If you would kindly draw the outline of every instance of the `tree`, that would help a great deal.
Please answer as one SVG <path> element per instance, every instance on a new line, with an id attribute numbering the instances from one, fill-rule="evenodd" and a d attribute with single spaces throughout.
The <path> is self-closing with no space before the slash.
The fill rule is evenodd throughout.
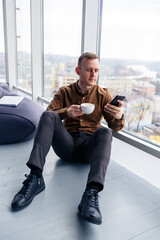
<path id="1" fill-rule="evenodd" d="M 138 103 L 136 107 L 137 119 L 137 127 L 136 132 L 138 132 L 141 120 L 143 119 L 146 112 L 147 110 L 148 112 L 151 108 L 151 105 L 149 100 L 145 98 L 142 98 Z"/>
<path id="2" fill-rule="evenodd" d="M 151 109 L 151 104 L 150 100 L 144 97 L 142 97 L 138 99 L 131 103 L 130 104 L 128 108 L 126 110 L 126 121 L 128 125 L 128 130 L 130 130 L 132 125 L 135 124 L 136 124 L 135 131 L 138 132 L 139 130 L 141 119 L 142 121 L 145 117 L 146 113 L 148 113 Z"/>
<path id="3" fill-rule="evenodd" d="M 135 109 L 134 105 L 131 105 L 130 107 L 126 109 L 125 117 L 127 124 L 127 130 L 131 130 L 132 125 L 136 122 L 135 115 L 134 111 Z"/>

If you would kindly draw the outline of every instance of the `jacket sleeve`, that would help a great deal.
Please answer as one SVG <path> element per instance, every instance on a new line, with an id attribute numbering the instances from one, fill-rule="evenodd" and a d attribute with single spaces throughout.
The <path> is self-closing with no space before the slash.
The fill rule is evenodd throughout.
<path id="1" fill-rule="evenodd" d="M 46 110 L 49 111 L 53 111 L 57 113 L 61 119 L 62 120 L 68 117 L 67 114 L 67 107 L 64 107 L 64 103 L 65 93 L 63 88 L 64 87 L 60 88 L 58 92 L 55 95 L 53 99 L 48 106 Z"/>
<path id="2" fill-rule="evenodd" d="M 103 111 L 103 116 L 108 125 L 108 127 L 112 129 L 113 131 L 117 132 L 121 130 L 124 126 L 125 119 L 124 121 L 124 119 L 122 120 L 117 119 L 110 114 L 106 112 L 103 109 L 102 113 Z M 111 95 L 108 90 L 109 89 L 105 89 L 106 91 L 106 93 L 104 99 L 103 107 L 113 99 Z"/>

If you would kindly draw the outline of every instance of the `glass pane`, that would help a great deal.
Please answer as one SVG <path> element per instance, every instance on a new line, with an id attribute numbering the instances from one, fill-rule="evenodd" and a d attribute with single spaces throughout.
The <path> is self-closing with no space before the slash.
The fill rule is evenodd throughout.
<path id="1" fill-rule="evenodd" d="M 44 97 L 48 98 L 52 98 L 54 94 L 60 86 L 69 84 L 74 82 L 78 78 L 75 72 L 75 68 L 77 64 L 77 58 L 81 53 L 81 33 L 82 11 L 82 0 L 58 0 L 60 1 L 52 0 L 45 0 L 44 3 Z"/>
<path id="2" fill-rule="evenodd" d="M 99 82 L 101 86 L 109 88 L 113 96 L 120 94 L 126 96 L 127 100 L 124 104 L 124 110 L 126 117 L 126 122 L 124 130 L 134 135 L 159 146 L 160 146 L 160 43 L 159 38 L 160 40 L 160 1 L 154 0 L 136 0 L 132 1 L 128 0 L 111 0 L 113 1 L 105 0 L 103 6 L 102 31 L 101 56 L 101 65 L 100 80 Z"/>
<path id="3" fill-rule="evenodd" d="M 31 86 L 32 76 L 31 71 L 32 73 L 31 66 L 31 36 L 30 17 L 30 1 L 28 0 L 16 0 L 16 14 L 17 42 L 17 62 L 18 76 L 18 80 L 17 85 L 29 91 L 31 91 Z"/>
<path id="4" fill-rule="evenodd" d="M 0 0 L 0 40 L 1 38 L 0 43 L 0 82 L 6 82 L 6 78 L 5 65 L 5 55 L 4 40 L 4 34 L 3 15 L 2 4 L 2 0 Z"/>

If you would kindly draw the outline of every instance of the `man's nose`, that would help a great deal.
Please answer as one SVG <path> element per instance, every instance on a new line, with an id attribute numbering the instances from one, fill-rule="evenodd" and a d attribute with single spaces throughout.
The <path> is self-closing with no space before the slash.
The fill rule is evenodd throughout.
<path id="1" fill-rule="evenodd" d="M 95 70 L 93 69 L 92 68 L 91 73 L 94 77 L 95 73 Z"/>

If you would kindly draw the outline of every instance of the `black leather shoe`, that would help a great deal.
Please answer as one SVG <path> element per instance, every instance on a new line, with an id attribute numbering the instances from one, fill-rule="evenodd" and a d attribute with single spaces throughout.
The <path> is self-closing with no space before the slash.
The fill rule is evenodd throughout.
<path id="1" fill-rule="evenodd" d="M 35 196 L 39 193 L 45 189 L 45 185 L 43 177 L 39 178 L 36 176 L 32 174 L 28 175 L 25 175 L 25 176 L 27 179 L 23 182 L 23 186 L 20 190 L 15 196 L 11 204 L 12 211 L 13 210 L 19 210 L 29 205 L 32 201 Z"/>
<path id="2" fill-rule="evenodd" d="M 82 197 L 82 199 L 78 207 L 79 213 L 82 218 L 87 221 L 98 225 L 102 223 L 102 217 L 99 209 L 98 198 L 98 191 L 97 191 L 94 189 L 89 189 L 85 191 Z"/>

